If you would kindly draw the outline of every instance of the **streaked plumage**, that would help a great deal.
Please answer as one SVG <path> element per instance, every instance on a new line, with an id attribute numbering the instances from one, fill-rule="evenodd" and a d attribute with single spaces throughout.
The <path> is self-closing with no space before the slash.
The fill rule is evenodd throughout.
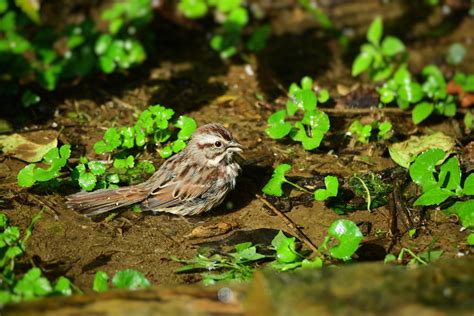
<path id="1" fill-rule="evenodd" d="M 229 191 L 234 188 L 236 179 L 241 169 L 237 160 L 243 148 L 221 124 L 211 123 L 198 128 L 183 151 L 167 160 L 147 181 L 137 185 L 115 189 L 104 189 L 91 192 L 80 192 L 67 197 L 67 205 L 71 208 L 90 216 L 101 214 L 109 211 L 136 203 L 140 203 L 142 210 L 151 211 L 155 213 L 166 212 L 181 215 L 195 215 L 207 211 L 221 203 Z"/>

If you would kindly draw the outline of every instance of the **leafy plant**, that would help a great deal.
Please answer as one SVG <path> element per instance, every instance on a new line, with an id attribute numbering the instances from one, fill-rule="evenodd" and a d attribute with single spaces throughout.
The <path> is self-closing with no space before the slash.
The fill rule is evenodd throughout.
<path id="1" fill-rule="evenodd" d="M 372 135 L 373 129 L 378 128 L 377 137 L 378 140 L 382 140 L 390 138 L 392 133 L 392 125 L 389 121 L 379 122 L 375 120 L 370 124 L 362 124 L 359 120 L 355 120 L 351 124 L 349 128 L 349 134 L 356 136 L 358 141 L 361 143 L 368 143 Z"/>
<path id="2" fill-rule="evenodd" d="M 188 260 L 173 259 L 184 264 L 184 266 L 176 270 L 176 272 L 186 272 L 200 270 L 220 272 L 216 273 L 205 272 L 201 274 L 203 278 L 203 283 L 207 285 L 212 284 L 218 281 L 248 281 L 252 276 L 258 265 L 266 261 L 271 268 L 281 272 L 296 269 L 321 268 L 325 258 L 323 252 L 328 250 L 328 256 L 337 259 L 346 261 L 350 259 L 357 249 L 363 236 L 357 226 L 352 222 L 348 220 L 337 220 L 329 227 L 328 234 L 325 239 L 314 259 L 309 258 L 307 252 L 303 252 L 297 251 L 296 237 L 288 237 L 281 231 L 275 236 L 271 243 L 271 247 L 269 250 L 273 252 L 268 255 L 264 255 L 258 252 L 258 246 L 248 242 L 240 243 L 235 246 L 235 251 L 230 253 L 212 253 L 209 248 L 200 248 L 197 255 L 193 258 Z"/>
<path id="3" fill-rule="evenodd" d="M 144 275 L 138 271 L 131 269 L 123 269 L 125 270 L 118 271 L 113 277 L 111 281 L 112 286 L 117 289 L 122 289 L 133 290 L 146 289 L 151 287 L 150 283 Z M 97 292 L 104 292 L 108 291 L 110 287 L 109 282 L 109 277 L 107 273 L 103 271 L 97 271 L 94 278 L 93 285 L 93 290 Z"/>
<path id="4" fill-rule="evenodd" d="M 389 78 L 395 70 L 397 63 L 401 60 L 406 59 L 406 55 L 403 54 L 406 50 L 405 46 L 401 40 L 393 36 L 385 36 L 382 41 L 383 29 L 383 22 L 381 17 L 377 17 L 371 24 L 369 28 L 366 36 L 368 43 L 363 44 L 360 49 L 360 52 L 355 59 L 352 65 L 352 76 L 356 76 L 368 70 L 369 77 L 375 81 L 380 81 Z"/>
<path id="5" fill-rule="evenodd" d="M 5 214 L 0 213 L 0 270 L 2 282 L 0 284 L 0 305 L 12 303 L 54 295 L 71 295 L 73 290 L 73 285 L 68 279 L 62 276 L 58 278 L 54 285 L 42 275 L 42 271 L 36 267 L 32 267 L 20 276 L 16 268 L 17 262 L 25 253 L 26 243 L 31 235 L 34 223 L 41 218 L 41 212 L 34 216 L 30 224 L 21 238 L 20 229 L 16 226 L 11 226 Z"/>
<path id="6" fill-rule="evenodd" d="M 0 66 L 6 75 L 1 78 L 0 95 L 18 96 L 24 106 L 32 106 L 41 100 L 39 94 L 43 89 L 51 91 L 55 89 L 60 81 L 86 76 L 98 70 L 109 73 L 119 69 L 127 69 L 132 66 L 143 62 L 146 57 L 144 47 L 137 37 L 141 30 L 147 26 L 151 20 L 151 0 L 119 1 L 101 13 L 102 21 L 109 24 L 108 31 L 101 31 L 89 16 L 79 23 L 67 25 L 59 31 L 49 26 L 40 24 L 40 2 L 20 1 L 3 1 L 0 10 Z M 23 89 L 19 86 L 33 81 L 40 86 L 34 86 L 30 89 Z M 36 32 L 31 32 L 33 25 Z"/>
<path id="7" fill-rule="evenodd" d="M 206 16 L 210 9 L 214 9 L 222 18 L 217 21 L 222 24 L 222 30 L 210 38 L 210 46 L 219 53 L 222 58 L 228 58 L 233 56 L 239 52 L 242 40 L 242 36 L 243 30 L 249 22 L 249 13 L 243 1 L 239 0 L 180 0 L 178 4 L 178 8 L 187 18 L 194 19 L 198 19 Z M 271 33 L 271 29 L 269 25 L 263 25 L 255 30 L 248 39 L 245 46 L 252 51 L 258 51 L 264 48 L 267 40 Z"/>
<path id="8" fill-rule="evenodd" d="M 288 135 L 295 141 L 301 142 L 305 150 L 312 150 L 319 147 L 323 138 L 330 128 L 330 122 L 327 114 L 317 109 L 317 103 L 326 103 L 329 99 L 329 94 L 327 90 L 323 89 L 319 91 L 317 95 L 312 91 L 313 81 L 310 77 L 302 77 L 300 86 L 296 83 L 291 84 L 288 92 L 289 98 L 286 105 L 286 110 L 281 110 L 274 113 L 268 118 L 268 124 L 270 127 L 266 129 L 266 133 L 273 139 L 281 139 Z M 293 125 L 285 119 L 295 117 L 296 113 L 301 110 L 304 114 L 303 117 Z"/>
<path id="9" fill-rule="evenodd" d="M 130 149 L 136 147 L 142 147 L 152 140 L 155 143 L 163 143 L 169 140 L 172 135 L 170 128 L 170 121 L 174 114 L 174 110 L 158 105 L 153 105 L 141 113 L 136 123 L 133 127 L 123 127 L 118 130 L 115 128 L 109 128 L 104 134 L 103 139 L 97 142 L 94 146 L 95 151 L 99 154 L 112 152 L 117 149 Z M 185 116 L 181 116 L 175 121 L 174 126 L 180 130 L 177 134 L 177 139 L 166 146 L 159 151 L 160 156 L 164 158 L 170 157 L 174 153 L 178 152 L 185 148 L 186 142 L 191 136 L 197 126 L 196 122 L 191 118 Z"/>
<path id="10" fill-rule="evenodd" d="M 462 174 L 458 160 L 455 156 L 445 160 L 446 155 L 444 151 L 435 147 L 419 155 L 411 165 L 409 169 L 411 180 L 421 187 L 423 193 L 414 203 L 415 206 L 424 206 L 439 205 L 451 198 L 468 198 L 465 200 L 457 200 L 445 209 L 447 213 L 454 213 L 458 215 L 463 226 L 467 228 L 474 227 L 474 199 L 471 198 L 474 196 L 474 173 L 468 174 L 462 185 Z M 439 165 L 439 171 L 436 169 Z"/>
<path id="11" fill-rule="evenodd" d="M 37 182 L 45 182 L 59 177 L 61 169 L 67 164 L 67 161 L 71 154 L 70 145 L 62 145 L 61 148 L 53 148 L 47 152 L 43 158 L 43 163 L 49 167 L 47 168 L 42 168 L 33 163 L 28 165 L 19 171 L 18 176 L 18 184 L 23 187 L 29 187 L 33 186 Z"/>
<path id="12" fill-rule="evenodd" d="M 338 181 L 337 177 L 333 176 L 326 176 L 324 182 L 325 180 L 325 183 L 326 189 L 319 189 L 314 192 L 314 196 L 315 200 L 320 201 L 326 200 L 327 199 L 331 197 L 336 197 L 338 193 L 339 182 Z"/>

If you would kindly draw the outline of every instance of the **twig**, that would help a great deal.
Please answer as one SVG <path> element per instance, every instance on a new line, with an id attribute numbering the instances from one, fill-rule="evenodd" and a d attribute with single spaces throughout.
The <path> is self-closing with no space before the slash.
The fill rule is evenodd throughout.
<path id="1" fill-rule="evenodd" d="M 58 220 L 59 216 L 59 212 L 58 212 L 51 206 L 49 202 L 44 201 L 36 196 L 32 194 L 31 194 L 28 196 L 45 207 L 45 209 L 48 209 L 52 211 L 54 219 L 57 220 Z"/>
<path id="2" fill-rule="evenodd" d="M 313 253 L 313 254 L 318 253 L 318 249 L 317 248 L 311 241 L 295 224 L 291 219 L 279 210 L 272 204 L 266 199 L 262 196 L 258 194 L 254 195 L 260 200 L 268 207 L 278 216 L 282 219 L 282 220 L 289 228 L 293 230 L 293 233 L 299 237 L 303 242 Z"/>

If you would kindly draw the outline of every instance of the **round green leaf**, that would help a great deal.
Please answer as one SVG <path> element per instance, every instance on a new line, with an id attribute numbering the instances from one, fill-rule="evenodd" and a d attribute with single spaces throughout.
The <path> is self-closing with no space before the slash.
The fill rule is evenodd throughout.
<path id="1" fill-rule="evenodd" d="M 367 52 L 361 52 L 356 58 L 353 63 L 352 66 L 352 76 L 355 77 L 362 73 L 363 72 L 368 69 L 373 59 L 373 56 Z"/>
<path id="2" fill-rule="evenodd" d="M 109 287 L 108 282 L 109 278 L 106 272 L 102 271 L 97 271 L 94 278 L 93 285 L 92 289 L 97 292 L 104 292 L 108 291 Z"/>
<path id="3" fill-rule="evenodd" d="M 381 48 L 382 52 L 383 55 L 388 56 L 393 56 L 404 51 L 405 50 L 405 46 L 402 41 L 401 42 L 398 38 L 391 36 L 386 36 L 382 42 Z"/>
<path id="4" fill-rule="evenodd" d="M 116 288 L 121 289 L 136 290 L 141 289 L 145 289 L 150 287 L 150 283 L 143 275 L 143 274 L 135 270 L 130 269 L 126 269 L 116 273 L 112 279 L 112 283 Z"/>
<path id="5" fill-rule="evenodd" d="M 34 171 L 36 167 L 36 165 L 34 164 L 30 164 L 28 165 L 22 169 L 20 171 L 17 176 L 18 184 L 19 186 L 26 187 L 31 187 L 35 182 Z"/>
<path id="6" fill-rule="evenodd" d="M 328 235 L 336 238 L 339 242 L 339 244 L 329 249 L 330 254 L 335 258 L 345 260 L 349 260 L 355 252 L 359 246 L 360 242 L 363 238 L 363 236 L 361 232 L 355 223 L 349 220 L 341 219 L 332 223 L 328 230 Z"/>
<path id="7" fill-rule="evenodd" d="M 379 45 L 382 36 L 383 30 L 383 24 L 382 19 L 381 17 L 377 17 L 371 24 L 367 33 L 367 40 L 374 45 L 377 46 Z"/>
<path id="8" fill-rule="evenodd" d="M 412 112 L 412 119 L 415 124 L 418 124 L 430 116 L 434 109 L 434 105 L 425 101 L 418 104 L 416 105 Z"/>

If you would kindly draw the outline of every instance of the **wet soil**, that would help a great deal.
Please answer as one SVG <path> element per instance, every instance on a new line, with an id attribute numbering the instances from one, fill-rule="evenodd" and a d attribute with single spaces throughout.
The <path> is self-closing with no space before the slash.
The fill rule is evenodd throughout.
<path id="1" fill-rule="evenodd" d="M 466 145 L 470 137 L 459 133 L 460 115 L 453 119 L 438 119 L 416 128 L 406 113 L 376 111 L 347 115 L 342 112 L 330 111 L 331 130 L 320 148 L 309 153 L 293 142 L 269 140 L 264 131 L 267 117 L 286 103 L 285 89 L 293 81 L 298 81 L 303 75 L 311 75 L 319 86 L 328 88 L 335 102 L 349 109 L 351 99 L 340 95 L 342 85 L 348 90 L 361 83 L 350 76 L 349 58 L 337 42 L 315 26 L 308 16 L 292 7 L 283 6 L 271 12 L 270 20 L 277 32 L 263 52 L 245 59 L 222 61 L 208 47 L 204 30 L 193 30 L 166 20 L 155 22 L 157 35 L 155 53 L 149 57 L 147 63 L 124 74 L 86 79 L 47 96 L 41 106 L 29 113 L 3 113 L 19 130 L 60 130 L 59 142 L 73 144 L 73 158 L 85 155 L 92 159 L 96 158 L 92 146 L 108 127 L 132 125 L 137 114 L 149 105 L 158 103 L 192 117 L 200 124 L 219 122 L 229 128 L 237 139 L 248 148 L 244 155 L 250 159 L 268 158 L 246 168 L 238 180 L 238 185 L 222 205 L 202 216 L 187 218 L 164 215 L 137 214 L 127 210 L 110 221 L 94 221 L 66 208 L 64 196 L 78 189 L 66 187 L 45 192 L 21 189 L 16 186 L 16 174 L 26 163 L 3 156 L 0 168 L 2 210 L 14 225 L 26 228 L 35 214 L 44 209 L 43 217 L 36 224 L 27 248 L 27 255 L 51 277 L 65 275 L 84 291 L 90 289 L 95 271 L 103 270 L 112 274 L 121 269 L 132 268 L 143 272 L 154 285 L 196 282 L 199 275 L 172 273 L 179 265 L 170 257 L 187 258 L 193 257 L 199 244 L 224 245 L 245 241 L 265 242 L 280 229 L 290 232 L 285 223 L 271 213 L 255 195 L 267 181 L 275 165 L 285 162 L 293 164 L 291 176 L 304 178 L 322 174 L 333 174 L 343 177 L 395 167 L 383 144 L 348 147 L 351 140 L 343 134 L 353 119 L 387 118 L 392 121 L 396 133 L 393 141 L 403 140 L 410 135 L 441 131 L 460 140 L 460 145 Z M 470 253 L 465 241 L 467 235 L 454 217 L 450 218 L 435 210 L 416 220 L 417 237 L 408 237 L 408 228 L 399 223 L 398 238 L 391 237 L 389 205 L 371 211 L 361 210 L 340 216 L 320 202 L 292 203 L 285 214 L 316 244 L 320 244 L 330 224 L 336 219 L 347 218 L 364 227 L 364 245 L 359 253 L 359 261 L 381 260 L 388 250 L 395 253 L 405 246 L 417 253 L 429 249 L 444 249 L 444 257 L 454 257 Z M 442 62 L 445 50 L 439 49 L 457 41 L 463 42 L 469 55 L 460 67 L 465 72 L 474 72 L 472 43 L 474 24 L 471 18 L 464 16 L 453 22 L 451 31 L 435 38 L 429 37 L 419 24 L 406 29 L 414 69 L 420 69 L 423 65 Z M 197 226 L 213 226 L 226 227 L 219 235 L 201 238 L 190 238 L 190 234 Z M 152 160 L 157 167 L 163 162 L 151 147 L 140 157 Z M 387 29 L 396 29 L 398 21 L 393 21 Z M 301 193 L 288 191 L 289 196 L 298 197 Z M 362 87 L 371 87 L 367 82 L 355 89 Z M 346 27 L 341 18 L 336 22 Z"/>

